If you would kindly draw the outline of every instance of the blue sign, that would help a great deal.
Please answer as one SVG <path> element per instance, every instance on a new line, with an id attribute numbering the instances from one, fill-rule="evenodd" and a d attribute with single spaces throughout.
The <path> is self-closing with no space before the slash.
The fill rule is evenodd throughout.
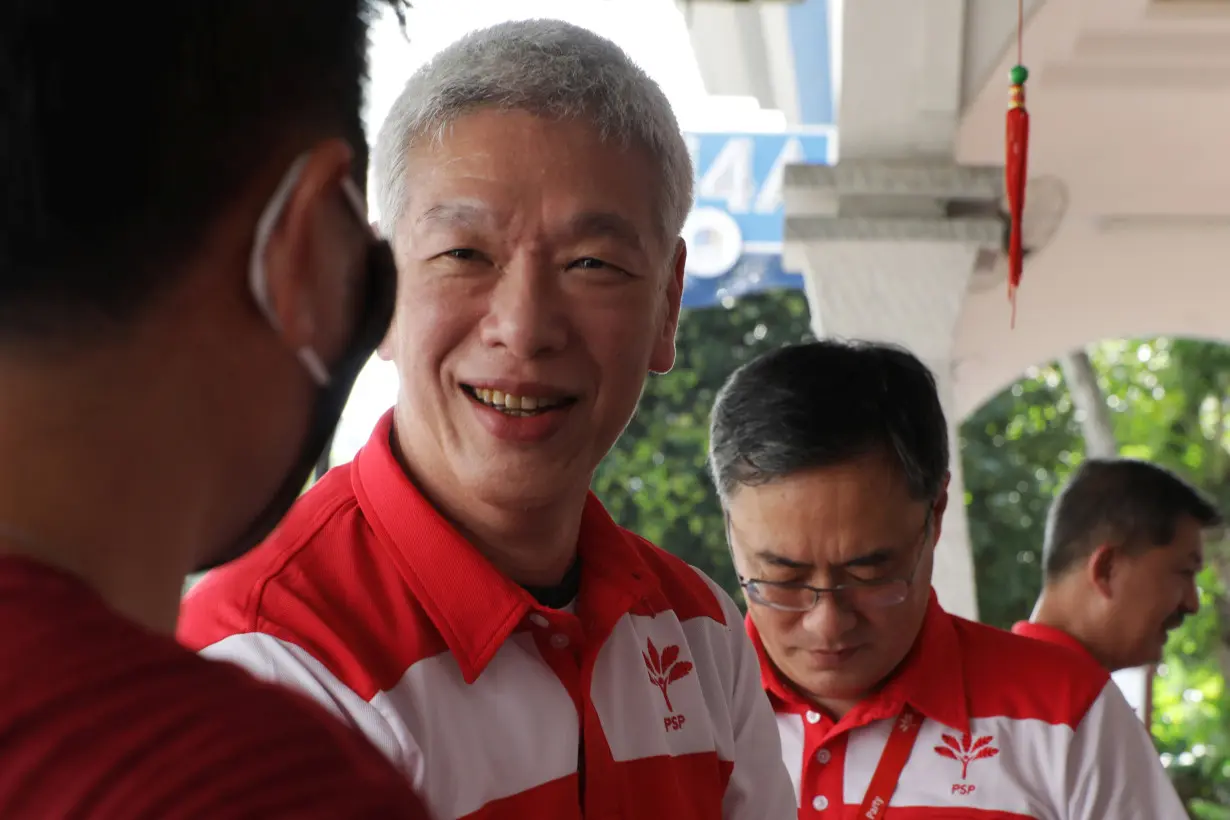
<path id="1" fill-rule="evenodd" d="M 802 276 L 784 271 L 781 258 L 784 226 L 783 179 L 785 165 L 803 163 L 826 164 L 830 161 L 833 141 L 831 128 L 781 133 L 708 133 L 687 135 L 695 172 L 696 200 L 683 232 L 688 248 L 683 305 L 690 308 L 707 307 L 750 293 L 777 288 L 801 289 Z"/>

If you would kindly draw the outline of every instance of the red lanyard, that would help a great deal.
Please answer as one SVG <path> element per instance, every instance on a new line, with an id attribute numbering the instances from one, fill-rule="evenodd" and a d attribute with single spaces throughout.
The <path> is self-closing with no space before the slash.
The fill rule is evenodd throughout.
<path id="1" fill-rule="evenodd" d="M 899 779 L 914 746 L 924 717 L 911 706 L 906 705 L 895 719 L 887 742 L 872 778 L 857 817 L 861 820 L 882 820 L 887 812 L 889 802 L 898 784 Z"/>

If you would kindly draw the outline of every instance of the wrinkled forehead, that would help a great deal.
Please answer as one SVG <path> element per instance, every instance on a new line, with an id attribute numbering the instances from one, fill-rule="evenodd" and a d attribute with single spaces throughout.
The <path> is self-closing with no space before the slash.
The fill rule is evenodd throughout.
<path id="1" fill-rule="evenodd" d="M 475 216 L 475 211 L 486 211 L 496 217 L 531 216 L 546 221 L 573 221 L 582 215 L 589 225 L 604 229 L 632 227 L 645 241 L 661 240 L 663 232 L 656 192 L 661 180 L 652 157 L 641 147 L 607 139 L 583 120 L 548 120 L 525 111 L 480 110 L 462 116 L 441 130 L 436 138 L 421 138 L 412 142 L 407 150 L 401 218 L 417 219 L 428 213 L 449 216 Z"/>

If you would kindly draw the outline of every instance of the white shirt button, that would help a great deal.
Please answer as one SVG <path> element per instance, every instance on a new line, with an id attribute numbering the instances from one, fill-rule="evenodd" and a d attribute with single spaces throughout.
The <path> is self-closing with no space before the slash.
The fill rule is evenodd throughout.
<path id="1" fill-rule="evenodd" d="M 817 811 L 824 811 L 828 806 L 828 802 L 827 798 L 821 795 L 814 798 L 812 802 L 813 808 Z"/>
<path id="2" fill-rule="evenodd" d="M 536 626 L 543 628 L 547 627 L 549 623 L 545 617 L 537 613 L 535 613 L 530 616 L 529 620 Z"/>
<path id="3" fill-rule="evenodd" d="M 557 649 L 562 649 L 568 646 L 570 642 L 568 637 L 561 633 L 556 633 L 551 636 L 550 641 L 551 645 Z"/>
<path id="4" fill-rule="evenodd" d="M 813 711 L 808 711 L 805 716 L 808 723 L 815 724 L 819 722 L 822 716 L 817 712 Z"/>
<path id="5" fill-rule="evenodd" d="M 826 764 L 830 761 L 831 757 L 829 750 L 823 748 L 818 750 L 815 757 L 820 764 Z"/>

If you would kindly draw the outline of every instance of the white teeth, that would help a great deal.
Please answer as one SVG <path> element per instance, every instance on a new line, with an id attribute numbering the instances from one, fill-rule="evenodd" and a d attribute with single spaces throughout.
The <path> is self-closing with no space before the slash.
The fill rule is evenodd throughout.
<path id="1" fill-rule="evenodd" d="M 562 403 L 562 400 L 538 397 L 512 395 L 499 390 L 484 388 L 474 388 L 473 393 L 481 402 L 498 409 L 520 415 L 547 409 Z"/>

